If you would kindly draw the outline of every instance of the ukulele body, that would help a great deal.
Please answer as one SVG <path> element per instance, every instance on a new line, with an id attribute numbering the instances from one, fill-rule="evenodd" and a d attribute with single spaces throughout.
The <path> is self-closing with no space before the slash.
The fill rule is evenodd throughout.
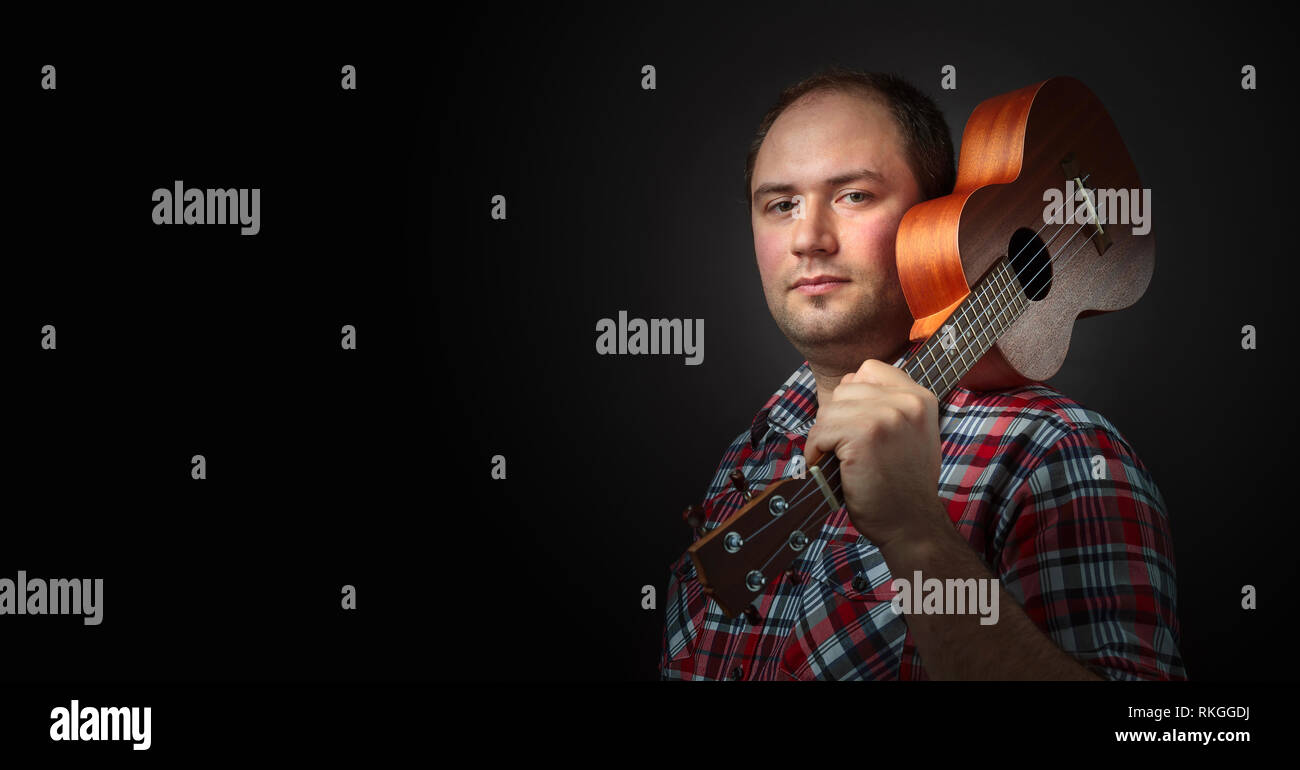
<path id="1" fill-rule="evenodd" d="M 963 131 L 956 185 L 952 194 L 920 203 L 905 214 L 898 229 L 896 251 L 899 279 L 914 320 L 910 335 L 913 341 L 938 333 L 952 311 L 998 259 L 1020 253 L 1023 259 L 1045 244 L 1047 250 L 1026 266 L 1024 283 L 1051 277 L 1045 291 L 960 382 L 965 388 L 989 390 L 1046 380 L 1059 370 L 1068 349 L 1074 319 L 1124 308 L 1139 300 L 1152 276 L 1155 246 L 1148 192 L 1144 194 L 1137 170 L 1111 118 L 1096 96 L 1080 80 L 1058 77 L 983 101 L 973 112 Z M 1098 201 L 1112 189 L 1129 198 L 1126 222 L 1102 222 L 1100 234 L 1078 223 L 1087 215 L 1087 202 L 1066 203 L 1063 215 L 1076 214 L 1064 225 L 1046 222 L 1045 190 L 1059 190 L 1063 199 L 1076 174 Z M 1145 217 L 1140 235 L 1130 223 Z M 1025 240 L 1037 232 L 1038 243 Z"/>

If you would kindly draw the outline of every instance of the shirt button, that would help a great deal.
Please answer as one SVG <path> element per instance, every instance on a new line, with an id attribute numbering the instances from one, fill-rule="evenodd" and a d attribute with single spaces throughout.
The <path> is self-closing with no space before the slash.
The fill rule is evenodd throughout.
<path id="1" fill-rule="evenodd" d="M 865 592 L 870 589 L 870 585 L 869 581 L 865 575 L 860 573 L 853 578 L 852 582 L 852 586 L 855 591 L 861 592 Z"/>
<path id="2" fill-rule="evenodd" d="M 741 666 L 736 666 L 730 671 L 729 678 L 734 681 L 739 680 L 743 678 L 743 670 Z"/>

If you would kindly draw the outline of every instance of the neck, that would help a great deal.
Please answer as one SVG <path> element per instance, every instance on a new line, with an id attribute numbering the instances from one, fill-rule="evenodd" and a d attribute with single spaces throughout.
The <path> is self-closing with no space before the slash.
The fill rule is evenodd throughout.
<path id="1" fill-rule="evenodd" d="M 845 375 L 857 371 L 864 361 L 871 359 L 882 360 L 892 364 L 898 357 L 901 349 L 907 346 L 907 333 L 912 317 L 904 310 L 904 318 L 885 330 L 880 330 L 866 346 L 842 347 L 832 350 L 802 350 L 816 383 L 816 391 L 819 396 L 832 393 L 838 386 Z"/>
<path id="2" fill-rule="evenodd" d="M 844 376 L 852 370 L 846 371 L 840 367 L 824 368 L 810 361 L 809 366 L 814 376 L 816 383 L 816 391 L 820 400 L 822 394 L 830 394 L 836 389 Z"/>

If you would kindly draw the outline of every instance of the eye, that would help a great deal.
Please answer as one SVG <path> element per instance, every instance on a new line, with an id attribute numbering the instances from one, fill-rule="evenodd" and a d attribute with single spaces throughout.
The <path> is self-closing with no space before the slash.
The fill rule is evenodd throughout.
<path id="1" fill-rule="evenodd" d="M 868 201 L 875 197 L 871 193 L 862 191 L 852 191 L 845 194 L 844 198 L 848 200 L 851 203 L 863 203 Z"/>
<path id="2" fill-rule="evenodd" d="M 783 200 L 772 204 L 771 209 L 780 213 L 786 213 L 793 209 L 794 205 L 793 201 L 787 200 Z"/>

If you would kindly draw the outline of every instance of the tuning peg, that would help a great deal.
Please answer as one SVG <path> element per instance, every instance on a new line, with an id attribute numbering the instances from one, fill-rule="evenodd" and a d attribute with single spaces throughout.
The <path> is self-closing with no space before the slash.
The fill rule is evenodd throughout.
<path id="1" fill-rule="evenodd" d="M 749 604 L 744 608 L 743 613 L 747 620 L 753 625 L 758 625 L 763 621 L 757 610 L 753 604 Z"/>
<path id="2" fill-rule="evenodd" d="M 733 486 L 742 496 L 747 502 L 753 498 L 747 481 L 742 471 L 738 469 L 734 469 L 729 473 L 729 478 Z"/>
<path id="3" fill-rule="evenodd" d="M 706 512 L 701 506 L 695 505 L 690 505 L 684 511 L 682 515 L 683 522 L 692 529 L 697 529 L 703 525 L 706 517 Z"/>

